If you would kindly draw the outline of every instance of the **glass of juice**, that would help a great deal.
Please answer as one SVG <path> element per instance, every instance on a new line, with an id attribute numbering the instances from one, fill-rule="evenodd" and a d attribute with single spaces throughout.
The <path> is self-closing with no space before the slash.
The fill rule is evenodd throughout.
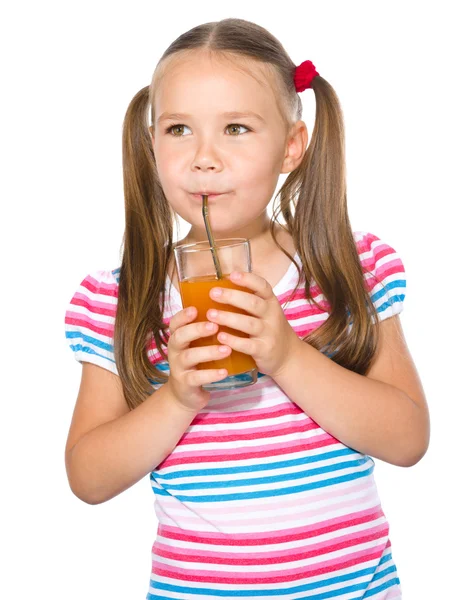
<path id="1" fill-rule="evenodd" d="M 214 287 L 237 289 L 250 293 L 254 293 L 249 289 L 235 284 L 228 278 L 233 271 L 251 272 L 251 256 L 249 239 L 243 238 L 215 239 L 215 248 L 221 269 L 222 279 L 217 279 L 215 264 L 209 241 L 181 245 L 174 248 L 178 277 L 183 308 L 194 305 L 197 310 L 197 316 L 192 322 L 208 322 L 207 311 L 212 308 L 230 312 L 248 315 L 249 313 L 230 304 L 218 303 L 210 297 L 210 290 Z M 232 349 L 230 355 L 219 359 L 198 364 L 196 369 L 214 369 L 227 368 L 227 378 L 201 386 L 206 390 L 217 390 L 234 389 L 247 386 L 256 382 L 258 372 L 256 363 L 250 355 Z M 217 338 L 218 332 L 226 332 L 238 337 L 250 337 L 247 333 L 219 324 L 216 334 L 190 341 L 190 348 L 209 345 L 222 345 Z"/>

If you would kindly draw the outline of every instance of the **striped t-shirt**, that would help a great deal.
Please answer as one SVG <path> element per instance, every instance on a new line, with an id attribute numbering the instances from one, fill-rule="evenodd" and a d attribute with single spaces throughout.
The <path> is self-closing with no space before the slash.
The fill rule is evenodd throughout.
<path id="1" fill-rule="evenodd" d="M 373 473 L 374 459 L 346 446 L 323 429 L 288 398 L 272 378 L 259 372 L 257 383 L 237 390 L 212 391 L 209 403 L 195 417 L 175 448 L 150 474 L 158 526 L 152 549 L 152 565 L 147 599 L 206 600 L 241 598 L 249 600 L 291 600 L 356 599 L 393 600 L 401 598 L 401 587 L 392 553 L 388 522 L 382 509 Z M 117 374 L 112 345 L 120 269 L 93 271 L 84 278 L 70 302 L 65 317 L 66 338 L 77 361 L 92 362 Z M 402 312 L 406 283 L 404 265 L 395 250 L 370 232 L 353 232 L 369 292 L 381 320 Z M 289 269 L 273 289 L 295 334 L 302 338 L 323 323 L 329 315 L 308 302 L 302 286 L 289 301 L 298 277 L 296 267 L 291 262 Z M 179 292 L 167 276 L 164 320 L 166 324 L 182 306 Z M 150 360 L 169 375 L 169 364 L 161 358 L 152 339 L 148 352 Z M 330 308 L 315 285 L 310 292 L 321 306 Z M 378 277 L 378 283 L 367 271 Z"/>

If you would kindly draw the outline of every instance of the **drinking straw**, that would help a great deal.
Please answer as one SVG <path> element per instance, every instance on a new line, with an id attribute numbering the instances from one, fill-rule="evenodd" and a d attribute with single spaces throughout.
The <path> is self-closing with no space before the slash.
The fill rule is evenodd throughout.
<path id="1" fill-rule="evenodd" d="M 216 276 L 217 280 L 222 279 L 222 273 L 213 237 L 208 215 L 208 207 L 207 203 L 208 197 L 207 195 L 203 195 L 203 207 L 202 211 L 203 213 L 203 217 L 209 242 L 213 260 L 216 272 Z"/>

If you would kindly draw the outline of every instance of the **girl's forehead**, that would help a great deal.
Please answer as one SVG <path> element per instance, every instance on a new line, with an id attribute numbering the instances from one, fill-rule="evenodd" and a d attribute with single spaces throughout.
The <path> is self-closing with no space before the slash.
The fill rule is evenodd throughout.
<path id="1" fill-rule="evenodd" d="M 218 64 L 211 61 L 189 60 L 182 64 L 176 64 L 164 73 L 160 83 L 155 91 L 155 105 L 158 113 L 166 111 L 175 112 L 185 112 L 180 108 L 194 106 L 200 113 L 209 107 L 217 106 L 220 114 L 231 111 L 245 112 L 249 110 L 261 114 L 270 112 L 271 100 L 273 89 L 270 83 L 259 73 L 252 74 L 244 69 L 238 68 L 227 62 L 220 68 Z M 191 112 L 189 108 L 186 112 Z"/>

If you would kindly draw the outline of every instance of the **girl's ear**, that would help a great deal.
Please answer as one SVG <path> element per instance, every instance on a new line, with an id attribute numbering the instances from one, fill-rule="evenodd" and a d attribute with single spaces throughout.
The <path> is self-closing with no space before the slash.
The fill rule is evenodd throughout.
<path id="1" fill-rule="evenodd" d="M 301 120 L 294 123 L 288 136 L 286 151 L 282 166 L 281 173 L 290 173 L 298 167 L 304 156 L 307 147 L 308 139 L 308 133 L 306 125 L 304 121 Z"/>

